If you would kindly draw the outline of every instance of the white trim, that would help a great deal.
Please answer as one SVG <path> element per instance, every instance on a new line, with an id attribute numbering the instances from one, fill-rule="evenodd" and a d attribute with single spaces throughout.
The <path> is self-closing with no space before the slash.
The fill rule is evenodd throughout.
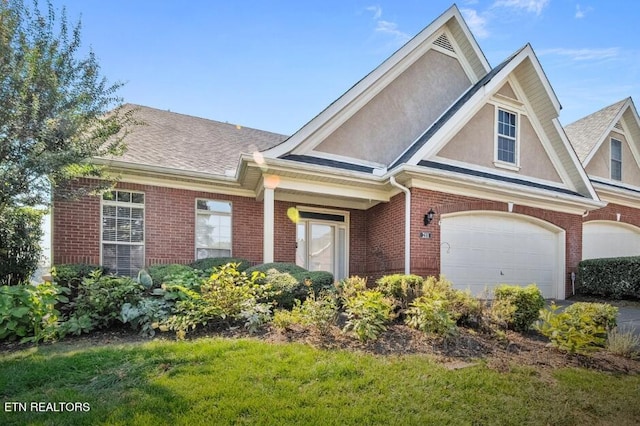
<path id="1" fill-rule="evenodd" d="M 274 227 L 274 220 L 275 216 L 274 209 L 274 189 L 266 185 L 265 184 L 263 194 L 264 229 L 263 232 L 263 263 L 270 263 L 274 261 L 274 238 L 275 234 Z"/>
<path id="2" fill-rule="evenodd" d="M 230 240 L 229 257 L 233 257 L 233 242 L 234 238 L 233 233 L 233 202 L 229 200 L 214 199 L 210 198 L 196 197 L 194 200 L 194 216 L 195 221 L 194 226 L 194 260 L 198 260 L 198 246 L 197 242 L 198 234 L 198 215 L 203 215 L 207 214 L 211 216 L 215 215 L 226 216 L 230 217 Z M 198 201 L 204 201 L 210 201 L 224 203 L 228 203 L 230 206 L 230 213 L 226 213 L 206 210 L 198 210 Z M 200 247 L 203 249 L 217 250 L 215 248 Z"/>
<path id="3" fill-rule="evenodd" d="M 342 162 L 345 163 L 370 167 L 374 169 L 386 169 L 386 165 L 379 163 L 360 159 L 353 157 L 340 155 L 321 151 L 311 150 L 306 155 L 319 158 Z"/>
<path id="4" fill-rule="evenodd" d="M 411 274 L 411 194 L 410 190 L 406 187 L 402 185 L 397 182 L 394 176 L 390 176 L 390 183 L 395 187 L 404 192 L 405 196 L 405 232 L 404 239 L 405 237 L 404 246 L 405 251 L 404 256 L 404 260 L 405 274 L 407 275 Z"/>
<path id="5" fill-rule="evenodd" d="M 498 176 L 521 179 L 529 182 L 552 186 L 561 189 L 565 189 L 574 190 L 566 185 L 564 181 L 560 182 L 543 179 L 525 175 L 515 175 L 509 172 L 479 165 L 460 161 L 442 157 L 436 155 L 429 160 L 432 161 L 453 166 L 460 167 L 480 172 L 490 173 Z"/>

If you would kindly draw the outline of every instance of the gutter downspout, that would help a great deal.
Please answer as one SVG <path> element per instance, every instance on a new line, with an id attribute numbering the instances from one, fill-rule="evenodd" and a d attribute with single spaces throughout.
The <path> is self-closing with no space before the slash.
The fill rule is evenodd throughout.
<path id="1" fill-rule="evenodd" d="M 406 187 L 402 185 L 397 182 L 394 176 L 390 176 L 390 181 L 391 185 L 399 189 L 405 193 L 405 263 L 405 275 L 410 275 L 410 250 L 411 244 L 410 240 L 411 234 L 410 222 L 411 216 L 411 195 L 410 190 Z"/>

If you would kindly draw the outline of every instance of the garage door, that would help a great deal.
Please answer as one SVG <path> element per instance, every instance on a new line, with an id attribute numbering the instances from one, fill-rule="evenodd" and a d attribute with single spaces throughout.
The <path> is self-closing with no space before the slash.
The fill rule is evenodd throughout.
<path id="1" fill-rule="evenodd" d="M 441 221 L 441 273 L 454 284 L 455 288 L 468 289 L 475 295 L 485 295 L 500 283 L 522 285 L 536 283 L 546 298 L 564 298 L 564 289 L 559 293 L 558 288 L 563 288 L 564 250 L 564 231 L 545 222 L 515 214 L 481 212 L 473 214 L 468 213 L 443 217 Z"/>
<path id="2" fill-rule="evenodd" d="M 614 257 L 635 256 L 640 255 L 640 228 L 630 225 L 622 223 L 610 221 L 590 221 L 583 224 L 583 259 Z"/>

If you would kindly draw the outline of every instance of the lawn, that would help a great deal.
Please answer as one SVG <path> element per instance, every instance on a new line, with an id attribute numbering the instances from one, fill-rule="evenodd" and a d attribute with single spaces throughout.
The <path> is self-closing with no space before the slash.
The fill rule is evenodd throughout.
<path id="1" fill-rule="evenodd" d="M 429 355 L 376 355 L 350 351 L 316 349 L 299 343 L 273 343 L 250 339 L 202 338 L 188 341 L 156 341 L 94 346 L 65 342 L 0 354 L 0 397 L 2 401 L 1 425 L 48 424 L 72 425 L 79 424 L 191 425 L 208 424 L 337 424 L 456 424 L 578 425 L 602 424 L 623 425 L 640 424 L 640 376 L 615 374 L 575 368 L 545 369 L 515 365 L 506 372 L 497 372 L 482 362 L 452 371 Z M 36 411 L 66 408 L 76 409 L 70 412 Z M 30 405 L 34 403 L 81 403 L 56 405 Z"/>

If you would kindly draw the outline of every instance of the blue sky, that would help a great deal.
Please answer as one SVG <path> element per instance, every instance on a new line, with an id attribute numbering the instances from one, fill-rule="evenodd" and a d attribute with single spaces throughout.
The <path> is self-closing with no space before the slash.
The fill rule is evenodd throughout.
<path id="1" fill-rule="evenodd" d="M 358 0 L 237 1 L 101 0 L 52 0 L 56 7 L 66 6 L 70 22 L 81 19 L 83 44 L 94 49 L 106 78 L 127 83 L 119 93 L 128 102 L 285 134 L 292 134 L 326 107 L 452 5 L 451 1 L 429 0 L 376 1 Z M 531 43 L 563 107 L 560 119 L 565 125 L 630 95 L 640 107 L 640 48 L 639 44 L 640 1 L 513 0 L 459 0 L 457 4 L 491 65 L 495 66 L 526 43 Z"/>

